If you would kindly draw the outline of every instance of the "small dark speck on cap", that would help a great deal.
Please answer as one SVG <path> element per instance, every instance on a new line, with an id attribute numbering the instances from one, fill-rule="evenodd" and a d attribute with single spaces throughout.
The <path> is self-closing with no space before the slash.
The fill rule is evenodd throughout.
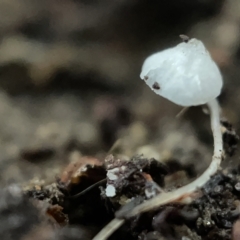
<path id="1" fill-rule="evenodd" d="M 144 76 L 144 80 L 147 81 L 148 80 L 148 76 Z"/>
<path id="2" fill-rule="evenodd" d="M 153 89 L 158 90 L 160 89 L 160 87 L 158 83 L 156 82 L 152 85 Z"/>
<path id="3" fill-rule="evenodd" d="M 186 35 L 182 34 L 178 36 L 186 43 L 191 39 Z"/>

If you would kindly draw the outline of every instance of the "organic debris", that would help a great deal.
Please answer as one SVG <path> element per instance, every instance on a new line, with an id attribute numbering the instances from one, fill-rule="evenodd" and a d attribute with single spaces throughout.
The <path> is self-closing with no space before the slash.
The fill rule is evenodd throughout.
<path id="1" fill-rule="evenodd" d="M 106 196 L 111 198 L 116 196 L 122 198 L 126 198 L 125 201 L 129 199 L 141 196 L 145 197 L 146 199 L 155 196 L 163 190 L 158 186 L 163 186 L 164 180 L 163 182 L 164 177 L 168 172 L 167 167 L 162 164 L 154 159 L 147 159 L 140 156 L 135 157 L 129 160 L 116 159 L 111 155 L 106 158 L 105 162 L 107 171 L 107 179 Z"/>
<path id="2" fill-rule="evenodd" d="M 54 220 L 55 222 L 61 226 L 65 226 L 68 222 L 67 214 L 66 216 L 62 211 L 63 211 L 63 207 L 62 207 L 58 205 L 52 205 L 54 206 L 49 206 L 47 209 L 46 214 Z"/>
<path id="3" fill-rule="evenodd" d="M 93 157 L 85 157 L 77 156 L 77 161 L 70 163 L 65 169 L 61 175 L 59 181 L 58 179 L 59 186 L 63 191 L 67 191 L 70 195 L 74 193 L 80 192 L 95 183 L 105 178 L 106 174 L 105 169 L 102 162 L 98 159 Z M 72 154 L 78 155 L 78 153 L 76 152 Z"/>
<path id="4" fill-rule="evenodd" d="M 68 197 L 69 193 L 63 191 L 62 200 L 57 203 L 61 205 L 52 205 L 47 208 L 47 214 L 51 216 L 60 226 L 68 224 L 82 224 L 87 226 L 93 222 L 99 226 L 92 231 L 89 239 L 114 216 L 112 214 L 117 212 L 117 216 L 123 216 L 125 213 L 146 200 L 164 192 L 164 177 L 168 174 L 173 174 L 177 171 L 181 170 L 190 173 L 189 166 L 176 165 L 173 160 L 166 166 L 154 159 L 148 159 L 141 156 L 136 156 L 129 160 L 120 157 L 116 157 L 109 155 L 106 159 L 104 165 L 94 158 L 86 157 L 81 158 L 78 165 L 74 164 L 70 164 L 63 173 L 61 183 L 65 182 L 68 190 L 70 190 L 73 183 L 76 189 L 83 189 L 81 177 L 86 176 L 90 179 L 98 172 L 93 171 L 84 176 L 80 174 L 84 168 L 83 166 L 90 166 L 94 169 L 94 164 L 98 165 L 102 169 L 106 168 L 106 188 L 102 186 L 100 191 L 98 186 L 104 184 L 104 178 L 101 183 L 96 182 L 84 195 L 79 195 L 76 199 Z M 194 201 L 189 205 L 179 204 L 169 204 L 161 207 L 157 210 L 148 212 L 127 220 L 127 224 L 115 232 L 110 239 L 119 239 L 128 236 L 128 239 L 142 239 L 146 240 L 151 239 L 195 239 L 210 240 L 214 239 L 225 240 L 230 240 L 232 235 L 237 236 L 237 229 L 232 233 L 232 229 L 235 221 L 240 217 L 240 206 L 239 202 L 240 192 L 240 167 L 236 169 L 217 173 L 202 189 L 202 196 Z M 48 199 L 50 195 L 52 187 L 47 186 L 34 191 L 28 192 L 40 200 Z M 77 179 L 77 181 L 72 181 L 72 179 Z M 50 202 L 56 201 L 56 198 Z"/>

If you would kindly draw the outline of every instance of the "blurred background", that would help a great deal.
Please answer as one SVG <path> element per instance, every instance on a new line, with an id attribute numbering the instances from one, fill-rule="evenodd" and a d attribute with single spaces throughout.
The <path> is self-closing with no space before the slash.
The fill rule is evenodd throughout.
<path id="1" fill-rule="evenodd" d="M 140 153 L 161 160 L 176 159 L 185 163 L 193 163 L 197 160 L 196 169 L 201 172 L 210 162 L 212 151 L 212 139 L 209 124 L 209 116 L 204 115 L 200 107 L 189 109 L 179 120 L 176 116 L 182 108 L 154 94 L 139 78 L 142 62 L 150 54 L 182 42 L 178 34 L 184 34 L 202 40 L 221 69 L 224 76 L 224 88 L 219 100 L 223 109 L 223 114 L 238 130 L 240 126 L 239 92 L 240 88 L 239 76 L 240 72 L 240 0 L 151 0 L 101 0 L 0 0 L 0 154 L 0 184 L 4 185 L 13 182 L 23 183 L 32 179 L 39 179 L 50 183 L 68 163 L 84 155 L 96 156 L 102 160 L 113 146 L 112 150 L 127 157 Z M 238 154 L 234 158 L 238 161 Z"/>

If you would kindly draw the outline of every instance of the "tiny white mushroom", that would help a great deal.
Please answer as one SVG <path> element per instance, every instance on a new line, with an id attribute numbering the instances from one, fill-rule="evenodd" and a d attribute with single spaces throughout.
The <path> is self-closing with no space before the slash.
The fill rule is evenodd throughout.
<path id="1" fill-rule="evenodd" d="M 199 188 L 203 187 L 210 177 L 216 173 L 220 166 L 222 158 L 223 150 L 222 138 L 220 120 L 220 113 L 218 103 L 216 98 L 221 92 L 223 82 L 221 74 L 217 66 L 204 46 L 202 42 L 196 39 L 192 39 L 189 41 L 181 43 L 175 47 L 155 54 L 147 58 L 143 65 L 141 76 L 146 82 L 156 93 L 168 99 L 177 104 L 184 106 L 191 106 L 205 104 L 209 107 L 211 120 L 211 127 L 213 132 L 214 146 L 214 151 L 211 163 L 202 175 L 189 184 L 169 193 L 163 193 L 134 208 L 131 212 L 127 213 L 128 217 L 157 208 L 159 206 L 170 202 L 184 200 L 184 196 L 189 196 Z M 159 85 L 159 89 L 153 88 L 155 83 Z"/>
<path id="2" fill-rule="evenodd" d="M 173 102 L 184 107 L 193 106 L 204 104 L 216 98 L 220 94 L 223 82 L 221 74 L 217 66 L 206 49 L 202 42 L 196 39 L 192 39 L 189 41 L 180 43 L 175 47 L 161 51 L 150 56 L 144 62 L 140 76 L 153 91 L 157 94 L 168 99 Z"/>
<path id="3" fill-rule="evenodd" d="M 213 132 L 214 146 L 214 152 L 211 163 L 202 175 L 189 184 L 174 191 L 160 194 L 134 208 L 127 212 L 121 212 L 125 215 L 121 217 L 132 217 L 146 211 L 153 210 L 160 206 L 174 201 L 183 202 L 193 193 L 204 185 L 218 170 L 221 162 L 223 150 L 222 138 L 219 113 L 219 106 L 216 97 L 220 94 L 223 82 L 221 74 L 217 66 L 201 41 L 194 39 L 188 40 L 187 38 L 184 42 L 179 44 L 175 47 L 154 54 L 147 58 L 143 64 L 142 71 L 140 76 L 153 91 L 159 95 L 177 104 L 185 107 L 205 104 L 209 107 L 211 120 L 211 127 Z M 118 228 L 125 222 L 120 216 L 113 220 L 92 239 L 95 240 L 102 240 L 106 239 Z"/>

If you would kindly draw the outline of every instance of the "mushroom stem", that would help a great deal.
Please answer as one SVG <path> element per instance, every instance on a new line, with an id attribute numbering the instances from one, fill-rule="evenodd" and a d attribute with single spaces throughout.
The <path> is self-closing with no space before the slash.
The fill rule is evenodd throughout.
<path id="1" fill-rule="evenodd" d="M 124 219 L 121 219 L 115 218 L 103 228 L 93 239 L 94 240 L 104 240 L 108 239 L 109 236 L 120 227 L 125 223 Z"/>
<path id="2" fill-rule="evenodd" d="M 162 205 L 174 202 L 186 202 L 186 200 L 192 200 L 191 195 L 200 188 L 204 186 L 209 179 L 218 171 L 221 162 L 223 149 L 221 129 L 220 122 L 220 112 L 218 103 L 216 99 L 214 99 L 207 103 L 210 111 L 211 122 L 211 126 L 213 134 L 214 144 L 214 151 L 211 164 L 209 166 L 202 175 L 195 180 L 189 184 L 178 189 L 172 192 L 162 193 L 151 199 L 137 206 L 131 210 L 127 212 L 122 211 L 116 214 L 117 218 L 114 219 L 93 238 L 93 240 L 103 240 L 107 239 L 110 235 L 124 223 L 124 220 L 120 218 L 127 218 L 132 217 L 144 212 L 157 209 Z"/>

